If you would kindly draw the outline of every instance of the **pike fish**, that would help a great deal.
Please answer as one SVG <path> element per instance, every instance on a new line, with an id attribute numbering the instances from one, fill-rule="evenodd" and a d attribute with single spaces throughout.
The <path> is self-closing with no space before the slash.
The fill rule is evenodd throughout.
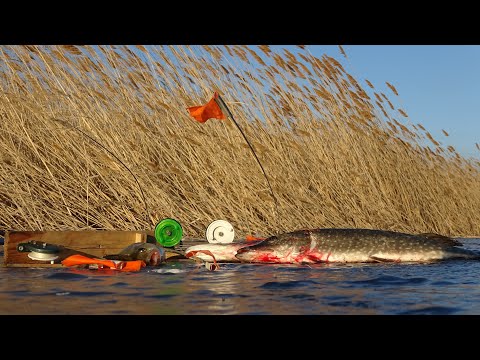
<path id="1" fill-rule="evenodd" d="M 299 230 L 270 237 L 254 245 L 238 249 L 235 257 L 242 262 L 263 263 L 296 264 L 330 262 L 334 263 L 363 262 L 424 262 L 456 258 L 465 259 L 480 259 L 480 253 L 460 248 L 462 244 L 456 240 L 445 236 L 434 234 L 410 234 L 391 231 L 364 229 L 320 228 L 322 229 Z"/>
<path id="2" fill-rule="evenodd" d="M 156 266 L 164 262 L 165 262 L 165 250 L 161 247 L 151 243 L 134 243 L 124 248 L 121 252 L 117 254 L 105 255 L 104 258 L 110 260 L 130 261 L 137 260 L 143 260 L 147 266 Z"/>

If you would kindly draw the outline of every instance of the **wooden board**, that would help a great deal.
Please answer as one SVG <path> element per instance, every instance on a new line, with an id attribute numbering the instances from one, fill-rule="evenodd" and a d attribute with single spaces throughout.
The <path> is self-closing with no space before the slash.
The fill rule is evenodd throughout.
<path id="1" fill-rule="evenodd" d="M 6 231 L 4 241 L 4 265 L 14 267 L 24 267 L 30 265 L 37 265 L 57 267 L 60 262 L 67 257 L 74 254 L 79 254 L 96 257 L 102 257 L 109 254 L 116 254 L 129 245 L 141 242 L 146 242 L 147 236 L 145 232 L 129 231 L 101 231 L 90 230 L 86 231 Z M 17 251 L 17 244 L 31 241 L 32 240 L 58 245 L 61 251 L 56 255 L 60 256 L 52 264 L 48 261 L 31 260 L 28 256 L 28 252 L 21 252 Z"/>

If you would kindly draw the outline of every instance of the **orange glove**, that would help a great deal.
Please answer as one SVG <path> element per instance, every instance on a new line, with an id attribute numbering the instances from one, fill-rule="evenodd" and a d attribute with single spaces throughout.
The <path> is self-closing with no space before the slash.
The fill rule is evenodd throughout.
<path id="1" fill-rule="evenodd" d="M 62 265 L 67 266 L 90 265 L 98 265 L 98 269 L 106 268 L 115 270 L 126 271 L 139 271 L 141 268 L 146 266 L 145 262 L 141 260 L 127 261 L 123 261 L 109 260 L 94 258 L 90 258 L 82 255 L 76 254 L 68 257 L 61 261 Z"/>

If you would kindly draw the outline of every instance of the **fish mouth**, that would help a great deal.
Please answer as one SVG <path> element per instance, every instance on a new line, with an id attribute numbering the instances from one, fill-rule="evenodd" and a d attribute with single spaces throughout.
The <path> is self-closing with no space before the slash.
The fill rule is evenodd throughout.
<path id="1" fill-rule="evenodd" d="M 235 255 L 236 258 L 240 260 L 247 261 L 251 260 L 251 259 L 257 255 L 257 251 L 255 248 L 249 247 L 243 247 L 245 248 L 238 249 L 236 254 Z"/>
<path id="2" fill-rule="evenodd" d="M 276 253 L 274 248 L 266 247 L 262 247 L 260 248 L 244 248 L 238 251 L 236 255 L 235 254 L 236 258 L 242 262 L 263 263 L 281 263 L 283 256 L 280 256 Z"/>
<path id="3" fill-rule="evenodd" d="M 245 248 L 240 248 L 237 250 L 237 254 L 239 254 L 249 251 L 248 249 L 247 251 L 247 247 L 243 247 Z"/>
<path id="4" fill-rule="evenodd" d="M 255 252 L 256 250 L 251 248 L 251 246 L 247 246 L 245 247 L 239 248 L 236 252 L 235 256 L 237 257 L 237 256 L 242 254 L 251 252 Z"/>

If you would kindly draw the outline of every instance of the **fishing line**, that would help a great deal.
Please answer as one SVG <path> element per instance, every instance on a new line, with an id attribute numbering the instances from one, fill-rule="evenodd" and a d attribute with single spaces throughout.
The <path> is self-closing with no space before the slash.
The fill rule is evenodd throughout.
<path id="1" fill-rule="evenodd" d="M 124 166 L 127 171 L 132 175 L 136 182 L 140 190 L 144 204 L 145 208 L 146 215 L 146 219 L 147 223 L 149 222 L 149 218 L 148 213 L 149 215 L 146 199 L 143 190 L 137 178 L 129 168 L 111 151 L 92 137 L 77 127 L 75 127 L 69 124 L 64 120 L 55 118 L 52 119 L 58 121 L 59 121 L 66 125 L 72 129 L 79 131 L 81 133 L 96 144 L 101 147 L 117 160 L 122 166 Z"/>
<path id="2" fill-rule="evenodd" d="M 232 120 L 242 135 L 244 139 L 248 145 L 257 162 L 260 167 L 268 185 L 271 195 L 274 200 L 276 215 L 278 219 L 278 202 L 275 196 L 269 180 L 267 175 L 254 149 L 239 125 L 235 120 L 232 114 L 226 104 L 223 100 L 219 94 L 215 99 L 215 101 L 221 108 L 225 110 L 227 114 Z"/>

